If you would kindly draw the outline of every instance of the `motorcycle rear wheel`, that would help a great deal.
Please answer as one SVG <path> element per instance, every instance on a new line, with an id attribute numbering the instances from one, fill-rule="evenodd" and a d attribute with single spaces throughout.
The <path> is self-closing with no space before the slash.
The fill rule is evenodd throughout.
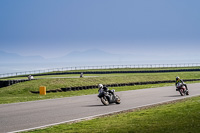
<path id="1" fill-rule="evenodd" d="M 101 97 L 101 101 L 103 104 L 107 106 L 108 104 L 109 106 L 109 102 L 107 98 L 105 97 Z"/>

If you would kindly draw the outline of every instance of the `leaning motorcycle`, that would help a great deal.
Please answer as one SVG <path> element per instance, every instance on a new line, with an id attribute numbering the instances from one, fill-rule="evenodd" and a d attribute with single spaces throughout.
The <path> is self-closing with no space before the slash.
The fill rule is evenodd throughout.
<path id="1" fill-rule="evenodd" d="M 177 87 L 177 91 L 179 91 L 181 95 L 181 96 L 188 95 L 189 95 L 189 91 L 187 90 L 186 89 L 185 85 L 181 83 L 178 83 L 176 87 Z"/>
<path id="2" fill-rule="evenodd" d="M 119 96 L 114 94 L 115 90 L 114 89 L 110 91 L 112 92 L 106 91 L 105 91 L 102 89 L 100 89 L 99 92 L 98 96 L 101 100 L 102 103 L 107 106 L 108 105 L 112 103 L 120 104 L 121 103 L 120 98 Z"/>

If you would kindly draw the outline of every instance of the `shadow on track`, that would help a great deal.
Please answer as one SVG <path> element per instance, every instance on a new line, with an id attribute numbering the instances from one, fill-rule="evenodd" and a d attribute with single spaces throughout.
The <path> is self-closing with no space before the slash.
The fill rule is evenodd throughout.
<path id="1" fill-rule="evenodd" d="M 181 97 L 181 95 L 173 95 L 171 96 L 164 96 L 167 97 Z"/>
<path id="2" fill-rule="evenodd" d="M 97 105 L 93 105 L 83 106 L 86 107 L 101 107 L 102 106 L 107 107 L 115 105 L 117 105 L 113 103 L 112 105 L 112 103 L 110 104 L 107 106 L 106 106 L 102 104 Z"/>
<path id="3" fill-rule="evenodd" d="M 96 107 L 105 106 L 103 105 L 99 105 L 101 104 L 97 105 L 93 105 L 83 106 L 86 107 Z"/>

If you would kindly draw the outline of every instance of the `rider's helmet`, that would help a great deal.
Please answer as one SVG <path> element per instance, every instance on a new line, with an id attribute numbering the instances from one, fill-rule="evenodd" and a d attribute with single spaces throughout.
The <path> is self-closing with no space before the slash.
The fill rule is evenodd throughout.
<path id="1" fill-rule="evenodd" d="M 103 88 L 103 86 L 104 85 L 100 84 L 98 86 L 99 89 Z"/>
<path id="2" fill-rule="evenodd" d="M 176 77 L 176 81 L 180 80 L 180 78 L 178 77 Z"/>

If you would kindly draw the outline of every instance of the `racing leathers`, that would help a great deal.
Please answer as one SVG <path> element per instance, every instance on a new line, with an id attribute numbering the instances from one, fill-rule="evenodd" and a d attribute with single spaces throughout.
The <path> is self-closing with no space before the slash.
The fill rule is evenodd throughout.
<path id="1" fill-rule="evenodd" d="M 108 89 L 106 86 L 103 86 L 103 88 L 100 88 L 98 91 L 102 90 L 101 89 L 106 92 L 108 92 L 112 94 L 114 95 L 112 96 L 115 96 L 113 91 Z"/>

